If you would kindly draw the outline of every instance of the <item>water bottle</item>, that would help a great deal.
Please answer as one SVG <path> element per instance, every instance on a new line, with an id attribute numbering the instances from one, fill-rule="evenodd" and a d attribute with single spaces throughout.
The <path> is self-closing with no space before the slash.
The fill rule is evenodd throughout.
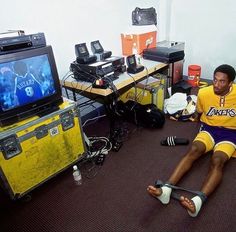
<path id="1" fill-rule="evenodd" d="M 132 49 L 132 53 L 136 56 L 138 53 L 137 45 L 134 41 Z"/>
<path id="2" fill-rule="evenodd" d="M 141 62 L 141 57 L 138 52 L 138 51 L 137 45 L 134 41 L 132 49 L 132 53 L 134 54 L 138 64 L 142 63 Z"/>
<path id="3" fill-rule="evenodd" d="M 76 164 L 75 166 L 74 164 L 73 169 L 73 177 L 76 185 L 81 185 L 82 183 L 82 178 L 81 173 Z"/>

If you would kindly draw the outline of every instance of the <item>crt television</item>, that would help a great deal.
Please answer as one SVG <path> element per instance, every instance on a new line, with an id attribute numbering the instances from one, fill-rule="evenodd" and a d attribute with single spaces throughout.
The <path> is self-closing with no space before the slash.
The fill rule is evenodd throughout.
<path id="1" fill-rule="evenodd" d="M 60 82 L 53 53 L 51 46 L 47 46 L 28 50 L 24 50 L 17 52 L 1 55 L 0 56 L 0 126 L 3 126 L 11 124 L 30 116 L 37 115 L 41 116 L 58 108 L 63 101 Z"/>

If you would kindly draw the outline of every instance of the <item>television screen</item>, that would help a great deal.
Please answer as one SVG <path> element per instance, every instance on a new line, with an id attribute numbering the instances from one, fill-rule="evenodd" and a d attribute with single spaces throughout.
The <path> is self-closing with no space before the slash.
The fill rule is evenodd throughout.
<path id="1" fill-rule="evenodd" d="M 17 121 L 23 118 L 39 113 L 44 110 L 57 106 L 62 102 L 60 83 L 52 50 L 51 46 L 40 48 L 27 50 L 0 56 L 0 118 L 1 124 L 9 124 L 14 119 L 13 121 Z"/>

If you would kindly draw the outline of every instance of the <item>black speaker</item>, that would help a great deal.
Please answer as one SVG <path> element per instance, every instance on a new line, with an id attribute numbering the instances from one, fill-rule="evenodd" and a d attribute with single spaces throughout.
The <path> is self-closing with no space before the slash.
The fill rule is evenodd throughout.
<path id="1" fill-rule="evenodd" d="M 77 58 L 76 59 L 77 63 L 82 64 L 89 64 L 95 62 L 96 62 L 97 58 L 95 55 L 90 55 L 87 48 L 86 43 L 82 43 L 80 44 L 76 44 L 75 47 L 75 53 Z"/>
<path id="2" fill-rule="evenodd" d="M 88 56 L 86 57 L 77 57 L 76 59 L 77 63 L 82 64 L 90 64 L 96 62 L 97 58 L 96 56 Z"/>

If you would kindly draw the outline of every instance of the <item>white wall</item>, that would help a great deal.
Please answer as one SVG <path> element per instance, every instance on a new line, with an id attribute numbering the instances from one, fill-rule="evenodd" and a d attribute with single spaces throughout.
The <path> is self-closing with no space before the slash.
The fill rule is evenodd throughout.
<path id="1" fill-rule="evenodd" d="M 70 63 L 75 59 L 74 44 L 79 43 L 86 42 L 89 48 L 91 41 L 99 39 L 105 50 L 112 50 L 114 55 L 121 55 L 121 48 L 120 33 L 126 31 L 127 27 L 131 25 L 131 12 L 137 6 L 145 8 L 150 7 L 155 7 L 158 15 L 158 41 L 166 39 L 185 42 L 185 54 L 184 74 L 187 74 L 187 69 L 189 64 L 199 64 L 202 68 L 202 77 L 211 78 L 214 68 L 221 63 L 229 63 L 235 67 L 236 63 L 235 48 L 234 44 L 236 40 L 236 1 L 232 0 L 200 0 L 196 1 L 182 0 L 122 0 L 118 1 L 112 0 L 89 0 L 85 1 L 79 0 L 43 0 L 39 1 L 33 0 L 10 0 L 4 2 L 4 10 L 1 11 L 0 19 L 0 32 L 12 29 L 23 29 L 27 33 L 45 32 L 48 45 L 52 45 L 60 77 L 62 77 L 68 72 Z"/>
<path id="2" fill-rule="evenodd" d="M 114 55 L 121 55 L 121 44 L 120 33 L 126 31 L 126 28 L 132 24 L 131 15 L 132 10 L 137 6 L 146 8 L 149 7 L 154 7 L 158 10 L 158 1 L 154 0 L 128 0 L 121 0 L 117 1 L 113 0 L 59 0 L 43 0 L 39 1 L 31 0 L 23 0 L 19 1 L 15 0 L 4 1 L 4 9 L 1 13 L 0 18 L 0 32 L 12 29 L 23 29 L 27 34 L 31 33 L 44 32 L 48 44 L 52 45 L 60 77 L 61 78 L 68 72 L 70 63 L 75 59 L 74 45 L 78 43 L 86 42 L 89 49 L 90 47 L 90 42 L 94 40 L 100 40 L 101 43 L 105 50 L 111 50 Z"/>
<path id="3" fill-rule="evenodd" d="M 187 74 L 187 69 L 189 64 L 199 64 L 202 69 L 202 77 L 210 79 L 212 78 L 212 74 L 215 68 L 220 64 L 227 63 L 236 68 L 236 48 L 235 44 L 236 40 L 236 0 L 200 0 L 196 1 L 184 0 L 172 0 L 171 9 L 170 35 L 170 39 L 178 41 L 185 41 L 185 48 L 186 57 L 185 55 L 184 73 Z"/>

